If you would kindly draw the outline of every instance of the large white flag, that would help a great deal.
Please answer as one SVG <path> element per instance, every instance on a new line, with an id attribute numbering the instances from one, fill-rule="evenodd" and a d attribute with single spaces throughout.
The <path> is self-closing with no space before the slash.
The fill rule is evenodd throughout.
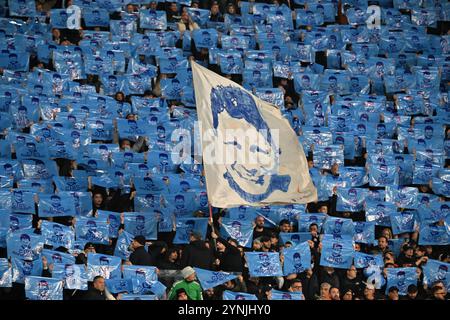
<path id="1" fill-rule="evenodd" d="M 256 97 L 237 84 L 207 69 L 192 61 L 193 78 L 202 145 L 202 153 L 206 179 L 208 198 L 212 206 L 222 208 L 244 205 L 259 206 L 278 203 L 307 203 L 317 200 L 317 193 L 310 176 L 305 155 L 296 135 L 287 121 L 276 107 Z"/>

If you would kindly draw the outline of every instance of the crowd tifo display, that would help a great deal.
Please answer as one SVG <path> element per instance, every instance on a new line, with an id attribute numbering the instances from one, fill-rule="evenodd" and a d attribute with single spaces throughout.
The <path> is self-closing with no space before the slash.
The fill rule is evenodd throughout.
<path id="1" fill-rule="evenodd" d="M 450 101 L 450 2 L 435 0 L 342 0 L 314 1 L 300 0 L 236 1 L 180 0 L 173 2 L 138 0 L 70 0 L 66 1 L 0 0 L 0 299 L 65 300 L 391 300 L 448 299 L 450 286 Z M 211 207 L 201 156 L 192 152 L 198 143 L 196 99 L 192 67 L 195 62 L 247 89 L 246 99 L 260 98 L 279 110 L 291 126 L 303 148 L 318 200 L 303 204 L 277 204 L 223 208 Z M 241 102 L 229 96 L 231 89 L 212 99 L 216 127 L 218 113 L 234 113 L 242 121 Z"/>

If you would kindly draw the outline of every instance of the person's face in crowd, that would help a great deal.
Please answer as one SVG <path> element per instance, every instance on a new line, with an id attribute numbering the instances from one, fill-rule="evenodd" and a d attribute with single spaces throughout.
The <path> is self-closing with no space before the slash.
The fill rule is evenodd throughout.
<path id="1" fill-rule="evenodd" d="M 258 216 L 255 221 L 256 223 L 256 227 L 259 228 L 263 228 L 265 220 L 262 216 Z"/>
<path id="2" fill-rule="evenodd" d="M 184 11 L 181 15 L 181 19 L 183 23 L 188 23 L 189 21 L 189 16 L 187 12 L 188 11 Z"/>
<path id="3" fill-rule="evenodd" d="M 297 281 L 293 283 L 290 287 L 290 291 L 293 292 L 302 292 L 303 288 L 302 287 L 302 283 L 299 281 Z"/>
<path id="4" fill-rule="evenodd" d="M 169 7 L 171 12 L 175 13 L 179 11 L 178 10 L 177 3 L 176 2 L 172 2 L 170 5 L 170 7 Z"/>
<path id="5" fill-rule="evenodd" d="M 98 278 L 94 283 L 94 288 L 102 292 L 106 291 L 105 290 L 105 282 L 104 278 Z"/>
<path id="6" fill-rule="evenodd" d="M 135 240 L 134 239 L 131 243 L 131 247 L 134 251 L 135 250 L 143 245 L 140 244 L 140 243 Z"/>
<path id="7" fill-rule="evenodd" d="M 324 286 L 321 286 L 320 291 L 320 295 L 322 298 L 326 298 L 327 300 L 330 296 L 330 294 L 329 289 L 330 291 L 330 286 L 328 285 Z"/>
<path id="8" fill-rule="evenodd" d="M 405 251 L 405 256 L 409 258 L 412 258 L 414 253 L 414 252 L 413 248 L 407 248 L 409 249 Z"/>
<path id="9" fill-rule="evenodd" d="M 269 249 L 271 248 L 272 244 L 271 240 L 269 239 L 268 241 L 264 241 L 263 244 L 264 248 Z"/>
<path id="10" fill-rule="evenodd" d="M 211 8 L 211 14 L 215 15 L 219 13 L 219 5 L 217 4 L 213 4 Z"/>
<path id="11" fill-rule="evenodd" d="M 392 290 L 392 291 L 388 293 L 388 298 L 389 300 L 393 300 L 395 301 L 399 300 L 399 295 L 397 290 Z"/>
<path id="12" fill-rule="evenodd" d="M 100 194 L 95 194 L 93 200 L 95 206 L 98 207 L 102 205 L 103 200 L 103 196 Z"/>
<path id="13" fill-rule="evenodd" d="M 386 228 L 382 230 L 382 236 L 386 237 L 388 239 L 392 238 L 390 230 L 387 228 Z"/>
<path id="14" fill-rule="evenodd" d="M 355 279 L 357 275 L 357 270 L 355 266 L 353 264 L 347 271 L 347 278 L 350 279 Z"/>
<path id="15" fill-rule="evenodd" d="M 330 290 L 330 294 L 331 300 L 340 300 L 340 293 L 338 288 L 333 288 Z"/>
<path id="16" fill-rule="evenodd" d="M 185 292 L 180 292 L 177 297 L 177 300 L 188 300 L 188 297 Z"/>
<path id="17" fill-rule="evenodd" d="M 378 244 L 379 248 L 383 250 L 384 249 L 388 247 L 388 243 L 386 239 L 384 237 L 380 237 L 378 240 Z"/>
<path id="18" fill-rule="evenodd" d="M 311 234 L 316 235 L 319 233 L 318 226 L 314 224 L 312 225 L 311 225 L 309 229 Z"/>
<path id="19" fill-rule="evenodd" d="M 253 244 L 253 250 L 256 251 L 257 251 L 261 249 L 262 245 L 259 241 L 254 241 Z"/>
<path id="20" fill-rule="evenodd" d="M 373 300 L 374 298 L 375 290 L 371 288 L 366 287 L 364 290 L 364 297 L 368 300 Z"/>
<path id="21" fill-rule="evenodd" d="M 326 206 L 321 206 L 318 211 L 319 213 L 323 213 L 328 214 L 328 207 Z"/>
<path id="22" fill-rule="evenodd" d="M 418 295 L 418 291 L 414 291 L 416 292 L 408 292 L 407 294 L 410 299 L 416 299 L 417 295 Z"/>
<path id="23" fill-rule="evenodd" d="M 224 252 L 226 247 L 225 247 L 223 243 L 219 242 L 217 242 L 216 248 L 217 246 L 217 251 L 222 252 Z"/>
<path id="24" fill-rule="evenodd" d="M 290 232 L 290 224 L 288 223 L 283 223 L 280 227 L 280 231 L 285 233 Z"/>
<path id="25" fill-rule="evenodd" d="M 177 260 L 178 258 L 178 252 L 176 251 L 172 251 L 169 256 L 169 261 L 172 261 L 173 262 Z"/>

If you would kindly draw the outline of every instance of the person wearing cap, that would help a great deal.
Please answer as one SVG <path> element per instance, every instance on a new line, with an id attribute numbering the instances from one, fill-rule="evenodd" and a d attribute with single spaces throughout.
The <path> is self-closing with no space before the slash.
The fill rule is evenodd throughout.
<path id="1" fill-rule="evenodd" d="M 202 293 L 202 289 L 200 285 L 196 280 L 196 275 L 195 271 L 190 265 L 181 270 L 181 274 L 184 279 L 174 283 L 168 295 L 168 300 L 178 300 L 178 294 L 179 290 L 183 288 L 189 300 L 203 300 Z"/>
<path id="2" fill-rule="evenodd" d="M 134 251 L 130 254 L 129 261 L 134 265 L 147 266 L 151 266 L 155 264 L 152 258 L 149 253 L 145 250 L 145 246 L 146 240 L 144 236 L 140 235 L 137 235 L 133 240 L 131 244 L 131 249 Z"/>
<path id="3" fill-rule="evenodd" d="M 195 231 L 190 234 L 189 240 L 189 244 L 185 246 L 185 247 L 182 253 L 181 262 L 181 267 L 189 266 L 196 267 L 204 269 L 211 270 L 213 265 L 214 259 L 213 251 L 206 244 L 202 239 L 202 235 Z"/>

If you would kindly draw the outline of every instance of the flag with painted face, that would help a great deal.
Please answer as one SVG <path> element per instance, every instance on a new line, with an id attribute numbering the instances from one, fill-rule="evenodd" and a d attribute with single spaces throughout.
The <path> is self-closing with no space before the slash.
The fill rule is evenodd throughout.
<path id="1" fill-rule="evenodd" d="M 43 249 L 42 252 L 42 257 L 44 257 L 47 259 L 47 263 L 50 264 L 58 264 L 56 263 L 63 264 L 74 264 L 76 259 L 72 254 L 56 251 L 55 250 Z"/>
<path id="2" fill-rule="evenodd" d="M 103 210 L 97 210 L 98 217 L 103 220 L 107 220 L 109 227 L 109 237 L 112 238 L 117 238 L 119 234 L 118 235 L 119 228 L 121 224 L 121 220 L 120 213 L 116 212 L 109 211 Z"/>
<path id="3" fill-rule="evenodd" d="M 7 258 L 0 258 L 0 286 L 1 288 L 6 287 L 12 287 L 12 269 Z"/>
<path id="4" fill-rule="evenodd" d="M 413 232 L 415 231 L 416 223 L 416 217 L 417 213 L 413 211 L 412 211 L 407 210 L 399 212 L 395 211 L 390 214 L 390 217 L 392 229 L 394 235 Z"/>
<path id="5" fill-rule="evenodd" d="M 87 217 L 78 217 L 76 221 L 75 228 L 76 239 L 80 241 L 89 242 L 100 244 L 109 244 L 109 226 L 106 219 L 95 218 Z"/>
<path id="6" fill-rule="evenodd" d="M 323 225 L 327 217 L 326 214 L 320 213 L 304 213 L 306 214 L 301 214 L 299 217 L 299 221 L 298 223 L 300 232 L 308 232 L 311 224 L 317 224 L 318 228 L 318 232 L 320 232 Z"/>
<path id="7" fill-rule="evenodd" d="M 130 246 L 134 238 L 134 236 L 124 230 L 118 236 L 114 252 L 114 255 L 121 258 L 123 260 L 128 260 L 131 253 Z"/>
<path id="8" fill-rule="evenodd" d="M 367 268 L 371 266 L 377 266 L 381 268 L 384 267 L 384 263 L 383 256 L 381 255 L 373 255 L 364 253 L 357 251 L 355 251 L 354 256 L 354 261 L 353 263 L 356 268 Z"/>
<path id="9" fill-rule="evenodd" d="M 24 283 L 25 277 L 32 276 L 41 276 L 43 268 L 41 260 L 24 260 L 19 258 L 11 257 L 12 271 L 12 281 L 19 283 Z"/>
<path id="10" fill-rule="evenodd" d="M 121 260 L 119 257 L 107 255 L 92 253 L 87 254 L 87 268 L 88 280 L 92 281 L 95 276 L 101 276 L 105 279 L 117 279 L 121 278 Z"/>
<path id="11" fill-rule="evenodd" d="M 8 2 L 9 12 L 10 16 L 29 17 L 35 17 L 36 15 L 36 8 L 35 1 L 33 0 L 9 0 Z"/>
<path id="12" fill-rule="evenodd" d="M 88 277 L 86 271 L 86 266 L 82 265 L 71 263 L 73 264 L 67 264 L 55 263 L 53 267 L 52 277 L 56 279 L 60 279 L 64 280 L 64 288 L 72 290 L 88 290 Z"/>
<path id="13" fill-rule="evenodd" d="M 320 265 L 330 267 L 343 269 L 347 269 L 351 266 L 353 258 L 354 253 L 353 242 L 351 237 L 335 237 L 332 235 L 324 235 L 322 242 L 322 250 L 320 262 Z"/>
<path id="14" fill-rule="evenodd" d="M 113 294 L 123 293 L 126 292 L 128 293 L 133 291 L 132 283 L 132 279 L 108 279 L 104 282 L 109 292 Z"/>
<path id="15" fill-rule="evenodd" d="M 283 250 L 282 254 L 284 255 L 283 271 L 286 276 L 290 274 L 297 273 L 301 273 L 307 270 L 307 269 L 311 269 L 311 252 L 310 247 L 308 242 L 303 242 Z"/>
<path id="16" fill-rule="evenodd" d="M 41 226 L 41 233 L 44 238 L 45 244 L 52 246 L 55 248 L 60 247 L 64 247 L 68 249 L 72 248 L 73 243 L 75 240 L 75 234 L 74 230 L 70 227 L 57 223 L 51 222 L 43 219 Z"/>
<path id="17" fill-rule="evenodd" d="M 14 71 L 25 71 L 28 69 L 29 63 L 29 53 L 21 52 L 13 52 L 11 53 L 0 53 L 0 67 Z"/>
<path id="18" fill-rule="evenodd" d="M 7 245 L 8 257 L 21 259 L 28 260 L 38 260 L 42 251 L 44 244 L 44 239 L 42 235 L 34 234 L 32 230 L 29 231 L 25 230 L 23 231 L 18 231 L 7 235 Z"/>
<path id="19" fill-rule="evenodd" d="M 237 278 L 237 276 L 228 272 L 216 271 L 212 271 L 199 268 L 194 268 L 196 272 L 197 277 L 201 285 L 203 290 L 205 290 L 216 287 L 228 281 L 230 281 Z"/>
<path id="20" fill-rule="evenodd" d="M 385 203 L 384 198 L 377 201 L 367 199 L 365 203 L 365 210 L 366 221 L 373 222 L 377 225 L 390 227 L 391 225 L 390 217 L 391 213 L 397 210 L 396 206 L 390 203 Z"/>
<path id="21" fill-rule="evenodd" d="M 133 293 L 136 294 L 149 294 L 154 293 L 152 290 L 152 286 L 158 281 L 158 277 L 156 271 L 156 267 L 146 266 L 140 266 L 126 265 L 123 269 L 123 279 L 131 279 L 132 283 Z"/>
<path id="22" fill-rule="evenodd" d="M 218 38 L 218 34 L 216 30 L 214 29 L 197 29 L 192 32 L 192 37 L 197 48 L 206 48 L 208 49 L 216 46 Z"/>
<path id="23" fill-rule="evenodd" d="M 285 292 L 273 289 L 271 291 L 271 299 L 269 300 L 305 300 L 304 295 L 300 292 Z"/>
<path id="24" fill-rule="evenodd" d="M 287 233 L 281 232 L 279 234 L 280 243 L 285 245 L 288 241 L 289 242 L 294 246 L 298 245 L 299 244 L 312 239 L 312 236 L 310 232 L 291 232 Z"/>
<path id="25" fill-rule="evenodd" d="M 340 236 L 344 235 L 353 236 L 354 234 L 354 228 L 352 219 L 338 218 L 329 216 L 325 221 L 322 227 L 323 232 L 326 234 L 330 234 L 336 236 Z"/>
<path id="26" fill-rule="evenodd" d="M 337 199 L 336 210 L 341 211 L 346 211 L 355 212 L 362 211 L 364 206 L 364 202 L 366 198 L 367 194 L 367 189 L 357 188 L 343 188 L 337 187 Z"/>
<path id="27" fill-rule="evenodd" d="M 226 218 L 222 218 L 221 230 L 225 231 L 223 234 L 224 239 L 229 237 L 236 240 L 240 246 L 250 248 L 252 244 L 253 232 L 253 226 L 251 221 L 242 221 Z"/>
<path id="28" fill-rule="evenodd" d="M 421 223 L 419 233 L 419 245 L 446 245 L 450 244 L 450 235 L 447 231 L 445 225 L 441 226 L 434 224 Z"/>
<path id="29" fill-rule="evenodd" d="M 396 172 L 396 167 L 394 166 L 382 163 L 370 164 L 369 175 L 369 180 L 370 186 L 379 187 L 383 187 L 394 184 L 395 180 Z"/>
<path id="30" fill-rule="evenodd" d="M 165 30 L 167 27 L 167 17 L 165 12 L 163 11 L 147 10 L 141 10 L 140 13 L 140 27 L 144 29 L 159 30 Z"/>
<path id="31" fill-rule="evenodd" d="M 158 224 L 157 217 L 154 212 L 124 212 L 124 220 L 125 230 L 134 236 L 142 235 L 149 240 L 157 240 L 157 228 Z"/>
<path id="32" fill-rule="evenodd" d="M 256 296 L 256 295 L 240 292 L 234 292 L 226 290 L 223 293 L 223 300 L 258 300 Z"/>
<path id="33" fill-rule="evenodd" d="M 397 287 L 399 295 L 407 295 L 407 290 L 409 285 L 417 285 L 417 271 L 415 267 L 408 267 L 404 268 L 387 268 L 386 270 L 387 274 L 387 278 L 386 295 L 391 287 Z"/>
<path id="34" fill-rule="evenodd" d="M 189 242 L 190 236 L 192 232 L 198 232 L 202 237 L 202 239 L 205 239 L 208 225 L 208 218 L 176 218 L 176 232 L 175 237 L 173 241 L 174 244 L 188 244 Z"/>
<path id="35" fill-rule="evenodd" d="M 255 97 L 228 79 L 221 77 L 201 66 L 192 62 L 195 96 L 203 98 L 197 101 L 199 118 L 202 123 L 202 136 L 208 132 L 214 136 L 213 141 L 202 143 L 203 155 L 206 160 L 204 165 L 208 190 L 208 197 L 211 205 L 224 208 L 241 205 L 256 205 L 264 203 L 306 203 L 317 198 L 317 193 L 312 183 L 306 163 L 306 158 L 295 134 L 277 109 Z M 231 128 L 239 130 L 240 134 L 233 137 L 228 137 L 222 141 L 223 147 L 229 148 L 231 152 L 240 151 L 241 160 L 256 155 L 265 157 L 247 166 L 248 160 L 240 164 L 233 160 L 229 165 L 220 164 L 224 161 L 207 155 L 211 148 L 211 142 L 216 141 L 218 132 L 229 132 Z M 261 142 L 257 144 L 252 143 L 248 148 L 244 148 L 242 138 L 242 130 L 247 131 Z M 269 128 L 280 128 L 279 136 L 283 138 L 280 145 L 276 141 L 277 131 L 273 131 Z M 297 159 L 295 167 L 289 165 L 293 158 Z M 236 114 L 237 109 L 247 111 Z M 232 108 L 240 104 L 242 108 Z M 223 106 L 215 111 L 216 106 Z"/>
<path id="36" fill-rule="evenodd" d="M 353 222 L 354 226 L 354 230 L 355 232 L 353 236 L 353 241 L 360 243 L 369 244 L 373 244 L 375 240 L 375 223 L 371 222 L 367 222 L 357 221 L 358 222 Z"/>
<path id="37" fill-rule="evenodd" d="M 35 208 L 34 193 L 29 191 L 21 190 L 17 189 L 12 191 L 12 193 L 10 193 L 11 201 L 11 208 L 12 212 L 20 213 L 24 213 L 35 214 Z"/>
<path id="38" fill-rule="evenodd" d="M 446 197 L 450 197 L 450 176 L 447 172 L 449 171 L 447 169 L 447 171 L 444 176 L 440 174 L 439 177 L 436 177 L 432 178 L 432 189 L 436 194 L 441 195 Z"/>
<path id="39" fill-rule="evenodd" d="M 39 217 L 48 217 L 71 216 L 76 216 L 76 211 L 74 201 L 72 197 L 66 195 L 54 194 L 39 194 Z"/>
<path id="40" fill-rule="evenodd" d="M 423 266 L 424 282 L 430 287 L 437 282 L 443 282 L 448 291 L 450 288 L 450 264 L 438 260 L 428 259 L 427 263 Z"/>
<path id="41" fill-rule="evenodd" d="M 32 300 L 63 300 L 63 281 L 59 279 L 48 278 L 44 277 L 30 276 L 25 278 L 25 294 L 27 299 Z"/>
<path id="42" fill-rule="evenodd" d="M 414 187 L 389 186 L 388 186 L 386 188 L 386 202 L 394 204 L 398 207 L 408 209 L 416 209 L 417 207 L 418 189 Z"/>
<path id="43" fill-rule="evenodd" d="M 250 276 L 255 277 L 271 277 L 282 276 L 283 274 L 280 261 L 279 253 L 267 252 L 246 252 L 245 255 L 249 269 Z"/>

